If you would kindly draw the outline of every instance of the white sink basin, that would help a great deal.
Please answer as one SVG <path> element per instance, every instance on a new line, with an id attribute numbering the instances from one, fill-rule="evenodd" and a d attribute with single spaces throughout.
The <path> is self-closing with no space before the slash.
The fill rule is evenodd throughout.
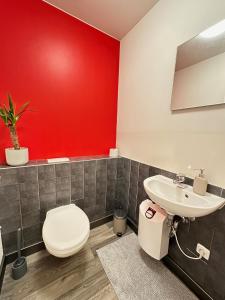
<path id="1" fill-rule="evenodd" d="M 208 193 L 204 196 L 201 196 L 194 193 L 192 187 L 188 185 L 183 189 L 174 184 L 172 179 L 170 179 L 161 175 L 155 175 L 157 176 L 150 177 L 144 180 L 144 187 L 146 192 L 152 201 L 159 205 L 162 208 L 166 210 L 168 214 L 181 216 L 186 217 L 199 217 L 207 215 L 223 207 L 225 203 L 225 199 Z"/>

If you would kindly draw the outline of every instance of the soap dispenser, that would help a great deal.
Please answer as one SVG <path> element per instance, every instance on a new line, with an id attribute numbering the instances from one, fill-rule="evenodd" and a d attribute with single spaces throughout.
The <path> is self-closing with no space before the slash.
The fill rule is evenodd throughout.
<path id="1" fill-rule="evenodd" d="M 204 175 L 204 169 L 198 169 L 196 170 L 200 170 L 200 171 L 199 175 L 195 177 L 193 186 L 193 190 L 196 194 L 203 195 L 203 196 L 207 194 L 206 193 L 208 182 Z"/>

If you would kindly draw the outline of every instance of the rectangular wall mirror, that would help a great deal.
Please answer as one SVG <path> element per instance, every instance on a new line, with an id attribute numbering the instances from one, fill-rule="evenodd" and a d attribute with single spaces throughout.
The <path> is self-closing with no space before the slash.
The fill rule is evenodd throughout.
<path id="1" fill-rule="evenodd" d="M 171 104 L 171 109 L 175 110 L 198 107 L 225 103 L 225 19 L 209 28 L 190 40 L 179 46 L 177 50 L 177 54 L 174 78 L 173 89 Z"/>

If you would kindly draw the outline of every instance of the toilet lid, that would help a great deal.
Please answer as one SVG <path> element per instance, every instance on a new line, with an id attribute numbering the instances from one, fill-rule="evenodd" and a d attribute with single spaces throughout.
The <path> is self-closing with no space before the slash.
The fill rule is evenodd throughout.
<path id="1" fill-rule="evenodd" d="M 76 245 L 78 245 L 86 239 L 89 234 L 90 228 L 90 223 L 86 213 L 74 204 L 70 204 L 53 209 L 48 212 L 44 223 L 42 231 L 43 239 L 51 248 L 59 250 L 63 250 L 72 248 Z"/>

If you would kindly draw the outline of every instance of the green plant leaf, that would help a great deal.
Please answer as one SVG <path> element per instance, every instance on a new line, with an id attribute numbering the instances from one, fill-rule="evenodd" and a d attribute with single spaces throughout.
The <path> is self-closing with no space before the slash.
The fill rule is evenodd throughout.
<path id="1" fill-rule="evenodd" d="M 5 104 L 3 106 L 4 111 L 5 109 L 6 114 L 9 114 L 9 110 L 7 108 Z"/>
<path id="2" fill-rule="evenodd" d="M 16 116 L 16 121 L 18 121 L 21 117 L 25 111 L 26 111 L 29 104 L 29 102 L 25 103 L 21 108 L 20 111 Z"/>
<path id="3" fill-rule="evenodd" d="M 20 108 L 16 114 L 15 104 L 13 102 L 12 98 L 8 93 L 8 107 L 5 105 L 0 106 L 0 118 L 2 119 L 6 126 L 11 127 L 9 126 L 13 126 L 15 127 L 17 122 L 26 110 L 30 102 L 29 101 L 24 103 Z"/>
<path id="4" fill-rule="evenodd" d="M 18 116 L 20 117 L 26 110 L 30 103 L 28 100 L 26 103 L 25 103 L 21 106 L 17 115 Z"/>
<path id="5" fill-rule="evenodd" d="M 16 108 L 14 103 L 13 102 L 12 98 L 8 93 L 8 107 L 5 105 L 0 106 L 0 117 L 8 128 L 9 128 L 12 142 L 14 149 L 20 149 L 17 132 L 16 131 L 16 124 L 17 122 L 26 110 L 29 104 L 29 102 L 24 103 L 20 108 L 17 114 L 16 112 Z"/>
<path id="6" fill-rule="evenodd" d="M 8 120 L 7 115 L 4 109 L 0 108 L 0 116 L 7 127 L 8 124 Z"/>
<path id="7" fill-rule="evenodd" d="M 9 110 L 12 114 L 13 116 L 15 114 L 15 110 L 14 105 L 12 100 L 12 96 L 11 98 L 10 94 L 8 94 L 9 107 L 10 109 Z"/>

